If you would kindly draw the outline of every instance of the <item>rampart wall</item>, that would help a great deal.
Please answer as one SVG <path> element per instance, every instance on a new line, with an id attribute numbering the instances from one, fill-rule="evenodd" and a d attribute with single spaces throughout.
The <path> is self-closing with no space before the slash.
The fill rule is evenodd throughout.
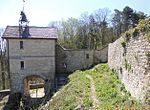
<path id="1" fill-rule="evenodd" d="M 147 37 L 145 33 L 140 32 L 136 37 L 132 37 L 126 42 L 125 42 L 123 37 L 120 38 L 113 43 L 109 44 L 108 53 L 108 63 L 111 68 L 112 69 L 118 73 L 119 77 L 122 81 L 124 84 L 126 88 L 131 94 L 133 96 L 140 100 L 140 101 L 144 103 L 148 101 L 150 97 L 150 44 L 147 39 Z"/>

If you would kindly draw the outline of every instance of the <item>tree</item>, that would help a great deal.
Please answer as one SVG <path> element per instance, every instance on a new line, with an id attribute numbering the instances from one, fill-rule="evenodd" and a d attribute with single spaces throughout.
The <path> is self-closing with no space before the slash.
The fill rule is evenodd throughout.
<path id="1" fill-rule="evenodd" d="M 79 24 L 80 26 L 78 19 L 72 18 L 70 18 L 66 21 L 62 21 L 61 26 L 62 28 L 58 31 L 61 31 L 58 33 L 60 33 L 59 37 L 60 35 L 59 43 L 61 44 L 66 48 L 77 48 L 75 42 L 76 42 L 76 38 L 75 38 L 77 34 L 78 28 L 80 27 Z M 65 43 L 66 41 L 67 43 L 68 44 Z"/>
<path id="2" fill-rule="evenodd" d="M 114 34 L 116 36 L 120 36 L 120 33 L 121 35 L 123 28 L 122 30 L 123 26 L 123 17 L 122 12 L 116 9 L 114 10 L 115 12 L 113 16 L 112 21 L 112 22 Z"/>
<path id="3" fill-rule="evenodd" d="M 135 27 L 140 19 L 144 19 L 146 16 L 143 12 L 139 12 L 135 11 L 131 8 L 127 6 L 121 11 L 116 9 L 114 10 L 115 12 L 110 21 L 110 10 L 106 8 L 100 9 L 97 10 L 90 14 L 87 12 L 81 14 L 80 19 L 72 18 L 67 19 L 69 20 L 63 21 L 65 20 L 59 21 L 54 21 L 50 23 L 49 24 L 50 27 L 57 28 L 58 30 L 58 43 L 64 47 L 66 48 L 79 49 L 95 49 L 100 48 L 104 46 L 108 45 L 108 43 L 112 42 L 118 38 L 121 34 L 122 33 L 126 31 L 130 28 Z"/>
<path id="4" fill-rule="evenodd" d="M 96 45 L 97 47 L 102 46 L 106 44 L 106 41 L 105 40 L 107 36 L 107 31 L 109 30 L 107 30 L 109 22 L 108 24 L 108 20 L 110 16 L 109 17 L 110 11 L 110 10 L 106 8 L 102 8 L 104 9 L 99 9 L 95 11 L 94 16 L 96 24 L 96 29 L 97 37 L 96 42 L 97 40 Z"/>
<path id="5" fill-rule="evenodd" d="M 113 16 L 112 20 L 114 35 L 118 36 L 117 37 L 117 39 L 120 35 L 122 33 L 126 31 L 130 28 L 131 28 L 135 27 L 138 23 L 140 19 L 142 19 L 146 18 L 146 15 L 142 12 L 137 12 L 135 11 L 131 8 L 127 6 L 122 10 L 124 11 L 121 11 L 116 9 L 114 10 L 115 12 Z"/>
<path id="6" fill-rule="evenodd" d="M 124 28 L 123 26 L 123 32 L 124 32 L 130 28 L 128 27 L 131 27 L 133 22 L 132 21 L 133 9 L 127 6 L 123 9 L 122 13 L 123 17 L 123 24 Z"/>
<path id="7" fill-rule="evenodd" d="M 137 26 L 138 23 L 140 19 L 145 19 L 147 15 L 142 12 L 138 11 L 140 12 L 136 12 L 136 10 L 132 15 L 132 19 L 131 17 L 132 21 L 132 25 L 133 27 Z"/>

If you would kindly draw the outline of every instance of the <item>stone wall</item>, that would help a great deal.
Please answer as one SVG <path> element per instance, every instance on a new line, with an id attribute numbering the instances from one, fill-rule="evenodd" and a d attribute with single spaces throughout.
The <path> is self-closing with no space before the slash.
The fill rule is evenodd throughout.
<path id="1" fill-rule="evenodd" d="M 8 71 L 8 66 L 7 59 L 5 55 L 5 53 L 0 53 L 3 55 L 0 55 L 0 90 L 9 89 L 9 75 L 7 69 Z"/>
<path id="2" fill-rule="evenodd" d="M 9 56 L 9 67 L 11 82 L 11 92 L 23 92 L 24 90 L 24 80 L 26 77 L 36 75 L 34 76 L 39 76 L 44 79 L 47 79 L 51 81 L 54 81 L 55 73 L 55 40 L 37 39 L 11 39 L 7 40 L 7 45 L 9 48 L 9 52 L 8 50 Z M 20 49 L 20 41 L 23 41 L 23 49 Z M 21 61 L 24 61 L 24 67 L 22 70 L 21 67 Z"/>
<path id="3" fill-rule="evenodd" d="M 147 39 L 146 36 L 147 35 L 143 33 L 139 33 L 139 35 L 135 37 L 131 37 L 129 41 L 127 42 L 125 47 L 124 47 L 120 44 L 124 41 L 123 37 L 120 38 L 113 43 L 109 44 L 108 53 L 108 63 L 110 67 L 118 73 L 119 77 L 122 81 L 124 84 L 126 88 L 131 94 L 133 96 L 140 100 L 143 103 L 147 102 L 147 99 L 150 98 L 150 44 Z"/>
<path id="4" fill-rule="evenodd" d="M 79 50 L 73 50 L 65 49 L 59 45 L 56 45 L 56 73 L 70 73 L 76 70 L 81 69 L 85 69 L 93 65 L 94 64 L 102 63 L 103 62 L 107 62 L 108 54 L 108 47 L 103 48 L 103 49 L 93 51 L 95 50 L 92 50 L 85 49 Z"/>

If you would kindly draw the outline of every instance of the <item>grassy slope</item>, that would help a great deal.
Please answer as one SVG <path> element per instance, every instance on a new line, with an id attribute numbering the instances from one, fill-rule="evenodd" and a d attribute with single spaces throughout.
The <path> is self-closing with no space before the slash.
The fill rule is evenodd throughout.
<path id="1" fill-rule="evenodd" d="M 76 72 L 69 76 L 69 80 L 68 84 L 63 87 L 62 88 L 59 92 L 53 99 L 53 100 L 50 104 L 49 109 L 52 110 L 72 110 L 79 105 L 81 105 L 85 108 L 87 109 L 92 108 L 92 102 L 90 98 L 90 83 L 89 79 L 86 78 L 86 74 L 88 74 L 92 76 L 94 80 L 96 89 L 97 96 L 100 102 L 99 110 L 104 109 L 104 110 L 112 108 L 112 109 L 117 107 L 121 108 L 130 107 L 138 107 L 138 109 L 140 105 L 131 97 L 130 93 L 126 91 L 124 86 L 118 78 L 116 74 L 111 71 L 106 64 L 102 64 L 104 65 L 98 65 L 93 68 L 93 69 L 85 71 L 76 71 Z"/>
<path id="2" fill-rule="evenodd" d="M 86 78 L 84 73 L 81 71 L 76 71 L 76 72 L 69 76 L 69 83 L 62 88 L 59 92 L 53 99 L 53 100 L 50 104 L 49 110 L 70 110 L 78 106 L 79 105 L 84 103 L 85 106 L 90 106 L 92 105 L 92 101 L 90 99 L 90 81 Z"/>

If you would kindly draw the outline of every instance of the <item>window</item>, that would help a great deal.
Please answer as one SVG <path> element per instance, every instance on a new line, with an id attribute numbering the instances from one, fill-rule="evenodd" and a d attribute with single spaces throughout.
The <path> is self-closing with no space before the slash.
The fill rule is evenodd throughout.
<path id="1" fill-rule="evenodd" d="M 20 61 L 20 68 L 23 69 L 24 69 L 24 61 Z"/>
<path id="2" fill-rule="evenodd" d="M 20 49 L 23 49 L 23 41 L 20 41 Z"/>
<path id="3" fill-rule="evenodd" d="M 86 59 L 89 59 L 89 54 L 86 54 Z"/>

